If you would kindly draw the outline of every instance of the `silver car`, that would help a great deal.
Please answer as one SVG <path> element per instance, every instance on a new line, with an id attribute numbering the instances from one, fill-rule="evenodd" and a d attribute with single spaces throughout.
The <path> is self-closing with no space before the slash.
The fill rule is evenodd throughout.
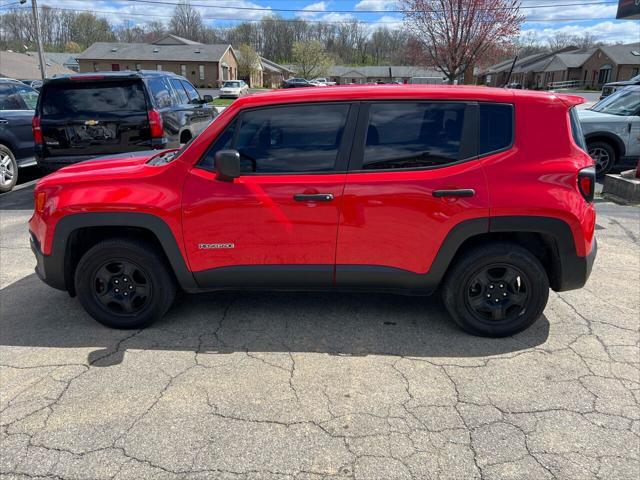
<path id="1" fill-rule="evenodd" d="M 584 133 L 589 155 L 594 159 L 596 166 L 596 175 L 602 176 L 609 172 L 613 167 L 625 164 L 636 165 L 640 156 L 640 86 L 628 86 L 617 91 L 599 102 L 589 109 L 583 110 L 578 110 L 578 116 Z"/>

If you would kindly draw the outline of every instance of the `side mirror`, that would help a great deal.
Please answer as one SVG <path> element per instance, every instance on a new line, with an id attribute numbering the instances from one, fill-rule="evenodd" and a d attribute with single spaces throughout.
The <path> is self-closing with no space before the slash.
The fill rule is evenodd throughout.
<path id="1" fill-rule="evenodd" d="M 205 103 L 209 103 L 213 101 L 213 97 L 210 95 L 207 94 L 203 95 L 203 100 Z"/>
<path id="2" fill-rule="evenodd" d="M 215 162 L 216 178 L 222 181 L 230 182 L 234 179 L 240 177 L 240 155 L 238 151 L 234 150 L 220 150 L 215 155 Z"/>

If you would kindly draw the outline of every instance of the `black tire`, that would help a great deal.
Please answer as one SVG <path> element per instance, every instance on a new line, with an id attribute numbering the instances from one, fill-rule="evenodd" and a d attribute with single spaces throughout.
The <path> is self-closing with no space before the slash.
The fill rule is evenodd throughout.
<path id="1" fill-rule="evenodd" d="M 11 191 L 16 185 L 18 178 L 18 166 L 15 157 L 9 148 L 0 144 L 0 193 L 5 193 Z"/>
<path id="2" fill-rule="evenodd" d="M 615 150 L 609 143 L 600 141 L 594 141 L 588 143 L 587 147 L 589 155 L 593 158 L 596 163 L 596 176 L 600 178 L 609 173 L 617 162 L 617 155 Z"/>
<path id="3" fill-rule="evenodd" d="M 83 255 L 78 264 L 75 275 L 75 288 L 79 299 L 83 307 L 94 319 L 106 326 L 119 329 L 137 329 L 146 327 L 163 316 L 171 306 L 176 294 L 176 284 L 163 256 L 149 244 L 140 241 L 124 239 L 111 239 L 96 244 Z"/>
<path id="4" fill-rule="evenodd" d="M 452 318 L 462 329 L 474 335 L 490 337 L 501 337 L 513 335 L 531 326 L 541 315 L 547 303 L 549 292 L 549 281 L 545 270 L 538 260 L 527 250 L 515 244 L 501 242 L 478 246 L 463 253 L 455 262 L 447 273 L 443 287 L 443 301 Z"/>

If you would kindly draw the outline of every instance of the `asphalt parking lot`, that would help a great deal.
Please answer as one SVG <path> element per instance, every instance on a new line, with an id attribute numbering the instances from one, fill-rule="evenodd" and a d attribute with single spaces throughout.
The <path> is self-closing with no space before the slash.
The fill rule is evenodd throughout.
<path id="1" fill-rule="evenodd" d="M 143 331 L 115 331 L 102 327 L 87 316 L 74 298 L 46 286 L 35 276 L 26 225 L 32 205 L 31 186 L 0 196 L 0 473 L 3 479 L 49 478 L 62 479 L 446 479 L 631 479 L 640 472 L 640 341 L 640 209 L 597 201 L 599 253 L 589 284 L 583 290 L 552 295 L 543 317 L 530 329 L 514 337 L 499 340 L 471 337 L 452 325 L 438 299 L 354 294 L 221 293 L 181 298 L 163 321 Z"/>

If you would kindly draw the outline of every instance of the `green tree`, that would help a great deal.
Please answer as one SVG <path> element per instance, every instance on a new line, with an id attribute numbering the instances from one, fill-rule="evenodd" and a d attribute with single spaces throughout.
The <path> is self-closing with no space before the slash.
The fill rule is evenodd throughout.
<path id="1" fill-rule="evenodd" d="M 319 41 L 315 40 L 304 42 L 298 42 L 294 43 L 292 51 L 294 61 L 298 68 L 298 73 L 305 78 L 312 78 L 324 75 L 327 73 L 332 64 L 331 57 L 326 53 L 325 48 Z"/>
<path id="2" fill-rule="evenodd" d="M 240 78 L 247 78 L 253 88 L 252 80 L 260 68 L 260 57 L 250 45 L 246 44 L 241 44 L 238 49 L 238 73 Z"/>

